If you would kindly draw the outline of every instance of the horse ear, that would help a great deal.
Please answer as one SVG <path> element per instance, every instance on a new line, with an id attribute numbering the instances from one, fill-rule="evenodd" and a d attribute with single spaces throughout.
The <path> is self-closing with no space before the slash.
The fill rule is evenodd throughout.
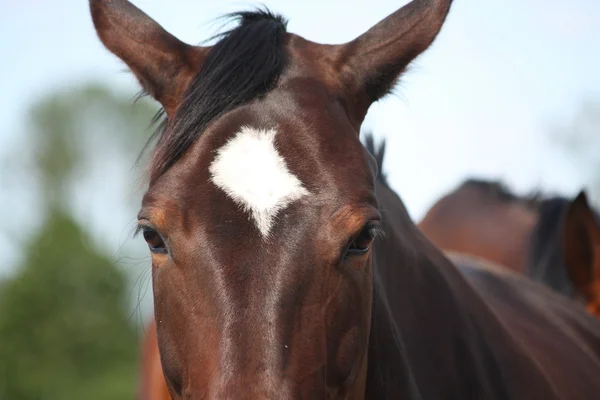
<path id="1" fill-rule="evenodd" d="M 591 294 L 590 291 L 594 285 L 594 281 L 600 280 L 600 228 L 599 223 L 593 211 L 589 205 L 587 199 L 585 192 L 581 191 L 575 199 L 570 204 L 565 217 L 564 226 L 565 266 L 569 277 L 573 283 L 577 292 L 581 294 L 588 300 Z"/>
<path id="2" fill-rule="evenodd" d="M 372 103 L 389 93 L 399 77 L 410 62 L 428 48 L 438 34 L 448 14 L 452 0 L 414 0 L 384 19 L 352 41 L 340 46 L 335 46 L 337 65 L 340 70 L 342 79 L 341 83 L 346 92 L 344 98 L 351 110 L 352 117 L 360 124 Z"/>
<path id="3" fill-rule="evenodd" d="M 95 28 L 100 39 L 107 49 L 124 61 L 137 78 L 144 90 L 154 97 L 163 107 L 169 116 L 173 115 L 183 98 L 191 80 L 199 71 L 208 49 L 203 47 L 191 46 L 179 40 L 165 30 L 155 21 L 128 1 L 124 0 L 89 0 L 91 15 Z"/>

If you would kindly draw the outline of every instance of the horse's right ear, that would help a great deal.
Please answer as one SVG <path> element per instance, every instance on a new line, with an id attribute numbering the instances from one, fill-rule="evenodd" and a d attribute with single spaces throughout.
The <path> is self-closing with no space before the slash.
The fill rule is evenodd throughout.
<path id="1" fill-rule="evenodd" d="M 581 191 L 568 207 L 564 222 L 564 251 L 566 272 L 573 283 L 577 292 L 587 300 L 593 297 L 591 291 L 600 281 L 600 226 L 592 209 L 588 203 L 585 192 Z"/>
<path id="2" fill-rule="evenodd" d="M 95 28 L 100 39 L 107 49 L 124 61 L 137 78 L 143 88 L 161 104 L 169 116 L 173 115 L 180 104 L 192 79 L 198 72 L 208 51 L 206 47 L 191 46 L 179 40 L 165 30 L 155 21 L 128 1 L 124 0 L 89 0 L 91 14 Z"/>

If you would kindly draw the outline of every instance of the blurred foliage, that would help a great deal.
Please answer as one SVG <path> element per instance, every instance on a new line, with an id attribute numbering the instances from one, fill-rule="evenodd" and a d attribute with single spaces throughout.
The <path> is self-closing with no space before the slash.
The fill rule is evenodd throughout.
<path id="1" fill-rule="evenodd" d="M 583 176 L 589 196 L 596 206 L 600 207 L 600 99 L 592 99 L 582 103 L 577 112 L 571 120 L 559 125 L 554 128 L 553 137 L 556 142 L 566 153 L 577 172 L 584 175 Z"/>
<path id="2" fill-rule="evenodd" d="M 117 149 L 130 155 L 137 154 L 147 139 L 149 123 L 156 110 L 150 103 L 142 102 L 133 105 L 132 96 L 119 95 L 98 84 L 92 84 L 73 90 L 57 92 L 34 104 L 29 115 L 27 138 L 33 145 L 32 163 L 22 172 L 36 175 L 43 221 L 40 227 L 27 238 L 22 249 L 24 256 L 15 273 L 0 284 L 0 400 L 16 400 L 133 399 L 136 392 L 139 344 L 138 330 L 127 302 L 130 286 L 126 274 L 93 241 L 89 233 L 76 219 L 69 208 L 68 187 L 89 167 L 90 157 L 103 157 L 103 147 Z"/>
<path id="3" fill-rule="evenodd" d="M 58 211 L 53 213 L 25 250 L 27 258 L 15 276 L 2 285 L 0 296 L 0 398 L 13 399 L 132 399 L 135 381 L 138 346 L 135 327 L 129 321 L 129 313 L 125 306 L 126 282 L 122 272 L 104 256 L 95 251 L 87 236 L 70 216 Z"/>

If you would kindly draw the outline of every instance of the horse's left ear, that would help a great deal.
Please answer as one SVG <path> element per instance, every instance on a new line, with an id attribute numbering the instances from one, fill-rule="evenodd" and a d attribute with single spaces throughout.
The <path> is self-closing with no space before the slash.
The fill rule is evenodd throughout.
<path id="1" fill-rule="evenodd" d="M 343 94 L 353 120 L 360 125 L 370 105 L 388 93 L 392 88 L 401 74 L 410 62 L 428 48 L 438 34 L 448 14 L 452 0 L 414 0 L 381 21 L 366 32 L 352 41 L 340 46 L 333 46 L 336 54 L 334 58 L 342 80 L 341 84 L 345 93 Z"/>
<path id="2" fill-rule="evenodd" d="M 161 103 L 168 115 L 172 116 L 181 102 L 192 79 L 198 73 L 209 48 L 188 45 L 167 32 L 155 21 L 128 1 L 124 0 L 89 0 L 91 14 L 96 31 L 103 44 L 114 54 L 126 63 L 146 91 Z"/>
<path id="3" fill-rule="evenodd" d="M 588 203 L 585 192 L 581 191 L 575 199 L 571 202 L 565 216 L 564 225 L 565 266 L 569 277 L 574 284 L 576 291 L 588 300 L 591 295 L 589 291 L 593 289 L 597 281 L 600 282 L 600 228 L 599 223 L 592 209 Z"/>

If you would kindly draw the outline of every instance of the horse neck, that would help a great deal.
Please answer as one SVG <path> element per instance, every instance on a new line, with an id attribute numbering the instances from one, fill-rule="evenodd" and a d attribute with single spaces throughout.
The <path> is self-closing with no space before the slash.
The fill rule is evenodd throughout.
<path id="1" fill-rule="evenodd" d="M 497 368 L 495 356 L 482 338 L 482 333 L 472 317 L 474 313 L 489 325 L 497 324 L 489 310 L 452 264 L 418 230 L 412 222 L 400 200 L 389 188 L 378 185 L 378 196 L 383 214 L 386 237 L 375 245 L 373 256 L 373 279 L 374 285 L 372 317 L 368 361 L 367 398 L 448 398 L 449 392 L 463 398 L 502 398 L 504 389 L 497 387 L 486 372 Z"/>

